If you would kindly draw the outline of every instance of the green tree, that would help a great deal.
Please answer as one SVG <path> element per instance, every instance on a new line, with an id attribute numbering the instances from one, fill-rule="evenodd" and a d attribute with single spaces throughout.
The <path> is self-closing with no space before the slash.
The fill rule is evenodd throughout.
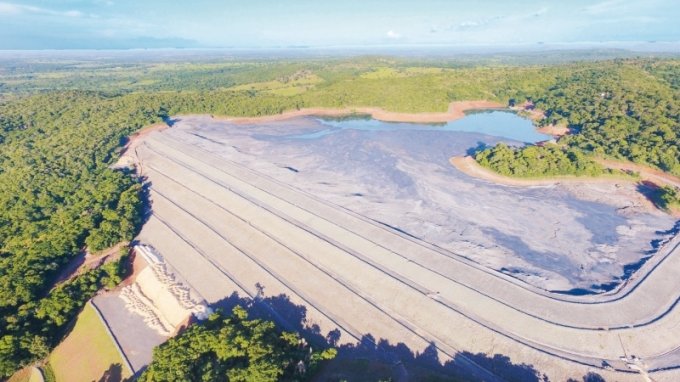
<path id="1" fill-rule="evenodd" d="M 233 309 L 231 316 L 225 317 L 218 313 L 212 314 L 206 322 L 191 326 L 188 330 L 155 349 L 152 362 L 140 378 L 141 381 L 214 381 L 247 382 L 288 381 L 301 380 L 312 371 L 319 361 L 334 358 L 336 349 L 328 349 L 320 352 L 311 350 L 297 334 L 278 331 L 273 322 L 256 319 L 250 321 L 244 309 L 238 306 Z"/>

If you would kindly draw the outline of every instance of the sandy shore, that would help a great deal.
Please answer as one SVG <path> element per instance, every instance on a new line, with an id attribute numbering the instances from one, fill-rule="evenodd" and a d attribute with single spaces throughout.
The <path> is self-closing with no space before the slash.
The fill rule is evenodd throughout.
<path id="1" fill-rule="evenodd" d="M 536 124 L 545 117 L 545 112 L 542 110 L 533 108 L 533 104 L 526 102 L 519 106 L 511 107 L 510 109 L 521 113 L 526 116 Z M 554 136 L 556 138 L 566 135 L 570 133 L 570 131 L 566 124 L 564 125 L 556 125 L 553 124 L 545 126 L 536 129 L 538 132 Z"/>
<path id="2" fill-rule="evenodd" d="M 560 137 L 565 135 L 569 133 L 569 129 L 567 126 L 561 125 L 549 125 L 538 128 L 537 131 L 544 134 L 552 135 L 556 137 Z"/>
<path id="3" fill-rule="evenodd" d="M 217 119 L 222 119 L 227 120 L 233 123 L 242 124 L 277 121 L 306 116 L 342 116 L 352 114 L 366 114 L 377 120 L 389 122 L 437 123 L 453 121 L 465 117 L 465 111 L 485 109 L 494 109 L 505 108 L 505 105 L 497 102 L 478 100 L 476 101 L 460 101 L 450 102 L 447 112 L 411 113 L 404 113 L 387 111 L 381 108 L 376 107 L 336 108 L 306 108 L 298 110 L 287 111 L 280 114 L 260 117 L 214 117 Z"/>

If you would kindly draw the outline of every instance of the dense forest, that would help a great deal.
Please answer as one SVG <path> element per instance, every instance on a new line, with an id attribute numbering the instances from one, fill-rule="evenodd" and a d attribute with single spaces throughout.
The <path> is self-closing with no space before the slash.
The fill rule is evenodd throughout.
<path id="1" fill-rule="evenodd" d="M 563 139 L 565 145 L 590 153 L 630 160 L 637 163 L 648 164 L 675 175 L 680 175 L 680 148 L 678 144 L 680 137 L 680 93 L 678 89 L 673 89 L 664 76 L 658 77 L 639 68 L 619 63 L 608 70 L 596 69 L 588 69 L 558 78 L 556 84 L 550 87 L 546 94 L 536 100 L 536 105 L 547 112 L 545 123 L 566 123 L 578 133 Z M 680 75 L 680 66 L 674 66 L 676 77 Z"/>
<path id="2" fill-rule="evenodd" d="M 483 65 L 445 61 L 416 63 L 413 59 L 370 58 L 296 61 L 209 61 L 196 63 L 82 62 L 17 61 L 0 65 L 0 206 L 0 334 L 0 376 L 8 375 L 23 365 L 42 358 L 60 339 L 75 314 L 98 289 L 120 277 L 120 267 L 114 265 L 87 273 L 55 288 L 54 279 L 81 250 L 96 251 L 133 238 L 141 221 L 143 201 L 140 180 L 110 168 L 127 136 L 139 128 L 179 113 L 203 113 L 240 116 L 258 116 L 311 106 L 378 106 L 389 110 L 409 112 L 444 111 L 452 100 L 483 99 L 503 102 L 531 100 L 546 113 L 540 124 L 565 123 L 576 132 L 559 140 L 557 145 L 516 149 L 501 145 L 476 154 L 480 163 L 505 174 L 518 176 L 565 175 L 597 175 L 605 171 L 592 160 L 593 155 L 627 159 L 680 175 L 679 98 L 680 59 L 638 59 L 566 62 L 548 65 L 514 65 L 493 61 Z M 670 188 L 662 195 L 670 206 L 678 202 L 678 191 Z"/>
<path id="3" fill-rule="evenodd" d="M 539 109 L 544 110 L 546 115 L 540 124 L 566 124 L 577 133 L 563 137 L 559 143 L 571 150 L 577 149 L 585 153 L 630 160 L 634 162 L 653 166 L 675 175 L 680 175 L 680 150 L 678 143 L 680 136 L 680 93 L 678 88 L 666 80 L 672 78 L 667 72 L 674 72 L 676 77 L 680 76 L 680 65 L 667 66 L 664 71 L 651 73 L 643 70 L 640 66 L 618 62 L 598 68 L 586 68 L 561 76 L 542 93 L 531 97 Z M 493 153 L 486 153 L 481 156 L 489 156 Z"/>
<path id="4" fill-rule="evenodd" d="M 319 361 L 331 359 L 335 356 L 336 350 L 332 348 L 320 351 L 312 350 L 297 333 L 279 331 L 273 322 L 259 319 L 248 319 L 248 314 L 242 307 L 236 306 L 228 318 L 219 313 L 213 313 L 205 322 L 191 326 L 188 330 L 173 338 L 154 350 L 153 361 L 138 380 L 151 382 L 192 381 L 257 381 L 266 382 L 303 380 L 313 372 Z"/>
<path id="5" fill-rule="evenodd" d="M 663 62 L 628 62 L 619 60 L 610 64 L 567 71 L 556 78 L 554 83 L 545 90 L 529 97 L 546 116 L 537 123 L 544 125 L 550 124 L 567 125 L 574 133 L 559 139 L 559 147 L 552 146 L 543 148 L 532 146 L 516 149 L 500 146 L 477 152 L 476 157 L 480 164 L 505 175 L 534 177 L 560 175 L 599 175 L 603 170 L 588 157 L 594 156 L 621 159 L 657 168 L 680 177 L 680 90 L 677 80 L 680 76 L 680 65 L 677 61 Z M 678 204 L 678 190 L 668 187 L 660 189 L 662 206 L 667 208 Z"/>
<path id="6" fill-rule="evenodd" d="M 568 148 L 564 149 L 554 144 L 542 146 L 529 146 L 523 149 L 514 149 L 502 143 L 500 143 L 494 147 L 477 152 L 475 158 L 480 165 L 491 168 L 502 175 L 522 177 L 530 177 L 576 175 L 598 176 L 604 173 L 605 169 L 578 149 Z"/>
<path id="7" fill-rule="evenodd" d="M 62 329 L 88 298 L 102 286 L 102 277 L 116 276 L 116 272 L 105 275 L 98 270 L 53 289 L 55 277 L 71 259 L 87 246 L 90 251 L 97 251 L 132 238 L 140 221 L 141 197 L 139 184 L 130 176 L 108 169 L 114 150 L 126 136 L 139 127 L 158 120 L 158 113 L 149 111 L 145 106 L 118 99 L 110 99 L 94 93 L 65 92 L 36 95 L 0 105 L 2 129 L 0 157 L 0 247 L 0 375 L 7 375 L 26 362 L 44 357 L 48 349 L 56 344 Z"/>

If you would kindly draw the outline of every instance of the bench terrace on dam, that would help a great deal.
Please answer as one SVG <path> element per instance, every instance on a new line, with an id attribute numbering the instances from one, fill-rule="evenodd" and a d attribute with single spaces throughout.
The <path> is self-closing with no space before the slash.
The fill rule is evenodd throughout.
<path id="1" fill-rule="evenodd" d="M 674 219 L 650 206 L 631 183 L 614 179 L 589 183 L 558 182 L 525 186 L 503 185 L 468 175 L 451 165 L 450 159 L 499 142 L 518 145 L 552 139 L 535 131 L 530 121 L 504 111 L 488 111 L 441 124 L 389 123 L 361 116 L 346 118 L 301 117 L 238 122 L 203 116 L 175 117 L 172 126 L 147 133 L 133 142 L 119 163 L 136 168 L 149 189 L 150 215 L 137 239 L 136 255 L 143 263 L 133 282 L 116 295 L 94 299 L 135 372 L 150 361 L 152 348 L 183 326 L 192 317 L 203 319 L 214 309 L 231 307 L 235 301 L 250 301 L 260 305 L 285 328 L 297 328 L 278 301 L 304 309 L 304 325 L 339 348 L 369 341 L 398 363 L 399 355 L 384 344 L 403 346 L 414 354 L 434 353 L 440 363 L 455 362 L 479 380 L 501 380 L 474 356 L 512 354 L 512 363 L 533 365 L 553 381 L 595 372 L 611 380 L 636 381 L 642 377 L 670 381 L 680 379 L 680 311 L 676 306 L 680 293 L 680 240 Z"/>

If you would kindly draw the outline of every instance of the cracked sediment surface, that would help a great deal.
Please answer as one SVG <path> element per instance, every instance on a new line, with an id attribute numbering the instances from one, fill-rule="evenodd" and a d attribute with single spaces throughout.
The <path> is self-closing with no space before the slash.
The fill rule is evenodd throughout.
<path id="1" fill-rule="evenodd" d="M 575 190 L 557 185 L 527 188 L 499 186 L 463 175 L 447 163 L 451 156 L 460 155 L 481 142 L 492 144 L 501 138 L 471 133 L 408 129 L 370 131 L 349 129 L 309 139 L 299 136 L 329 128 L 311 117 L 253 125 L 236 125 L 203 117 L 184 117 L 170 129 L 146 135 L 134 150 L 143 173 L 151 183 L 152 215 L 139 238 L 153 245 L 178 272 L 211 303 L 237 292 L 243 296 L 256 294 L 255 283 L 264 284 L 267 295 L 287 294 L 294 303 L 307 305 L 309 322 L 318 324 L 323 333 L 339 327 L 344 342 L 355 342 L 365 334 L 405 344 L 417 352 L 433 341 L 443 359 L 462 351 L 509 355 L 513 362 L 532 364 L 552 377 L 579 376 L 592 369 L 622 380 L 639 378 L 619 357 L 633 354 L 642 359 L 643 367 L 652 371 L 680 365 L 675 349 L 680 343 L 680 314 L 674 306 L 680 294 L 678 240 L 672 237 L 673 218 L 643 208 L 632 184 L 599 184 Z M 548 292 L 552 290 L 580 290 L 593 293 L 613 282 L 619 285 L 608 293 L 578 296 Z M 624 265 L 637 263 L 654 251 L 659 251 L 623 284 Z M 616 370 L 600 369 L 604 361 Z M 657 377 L 667 378 L 669 372 L 656 372 Z"/>

